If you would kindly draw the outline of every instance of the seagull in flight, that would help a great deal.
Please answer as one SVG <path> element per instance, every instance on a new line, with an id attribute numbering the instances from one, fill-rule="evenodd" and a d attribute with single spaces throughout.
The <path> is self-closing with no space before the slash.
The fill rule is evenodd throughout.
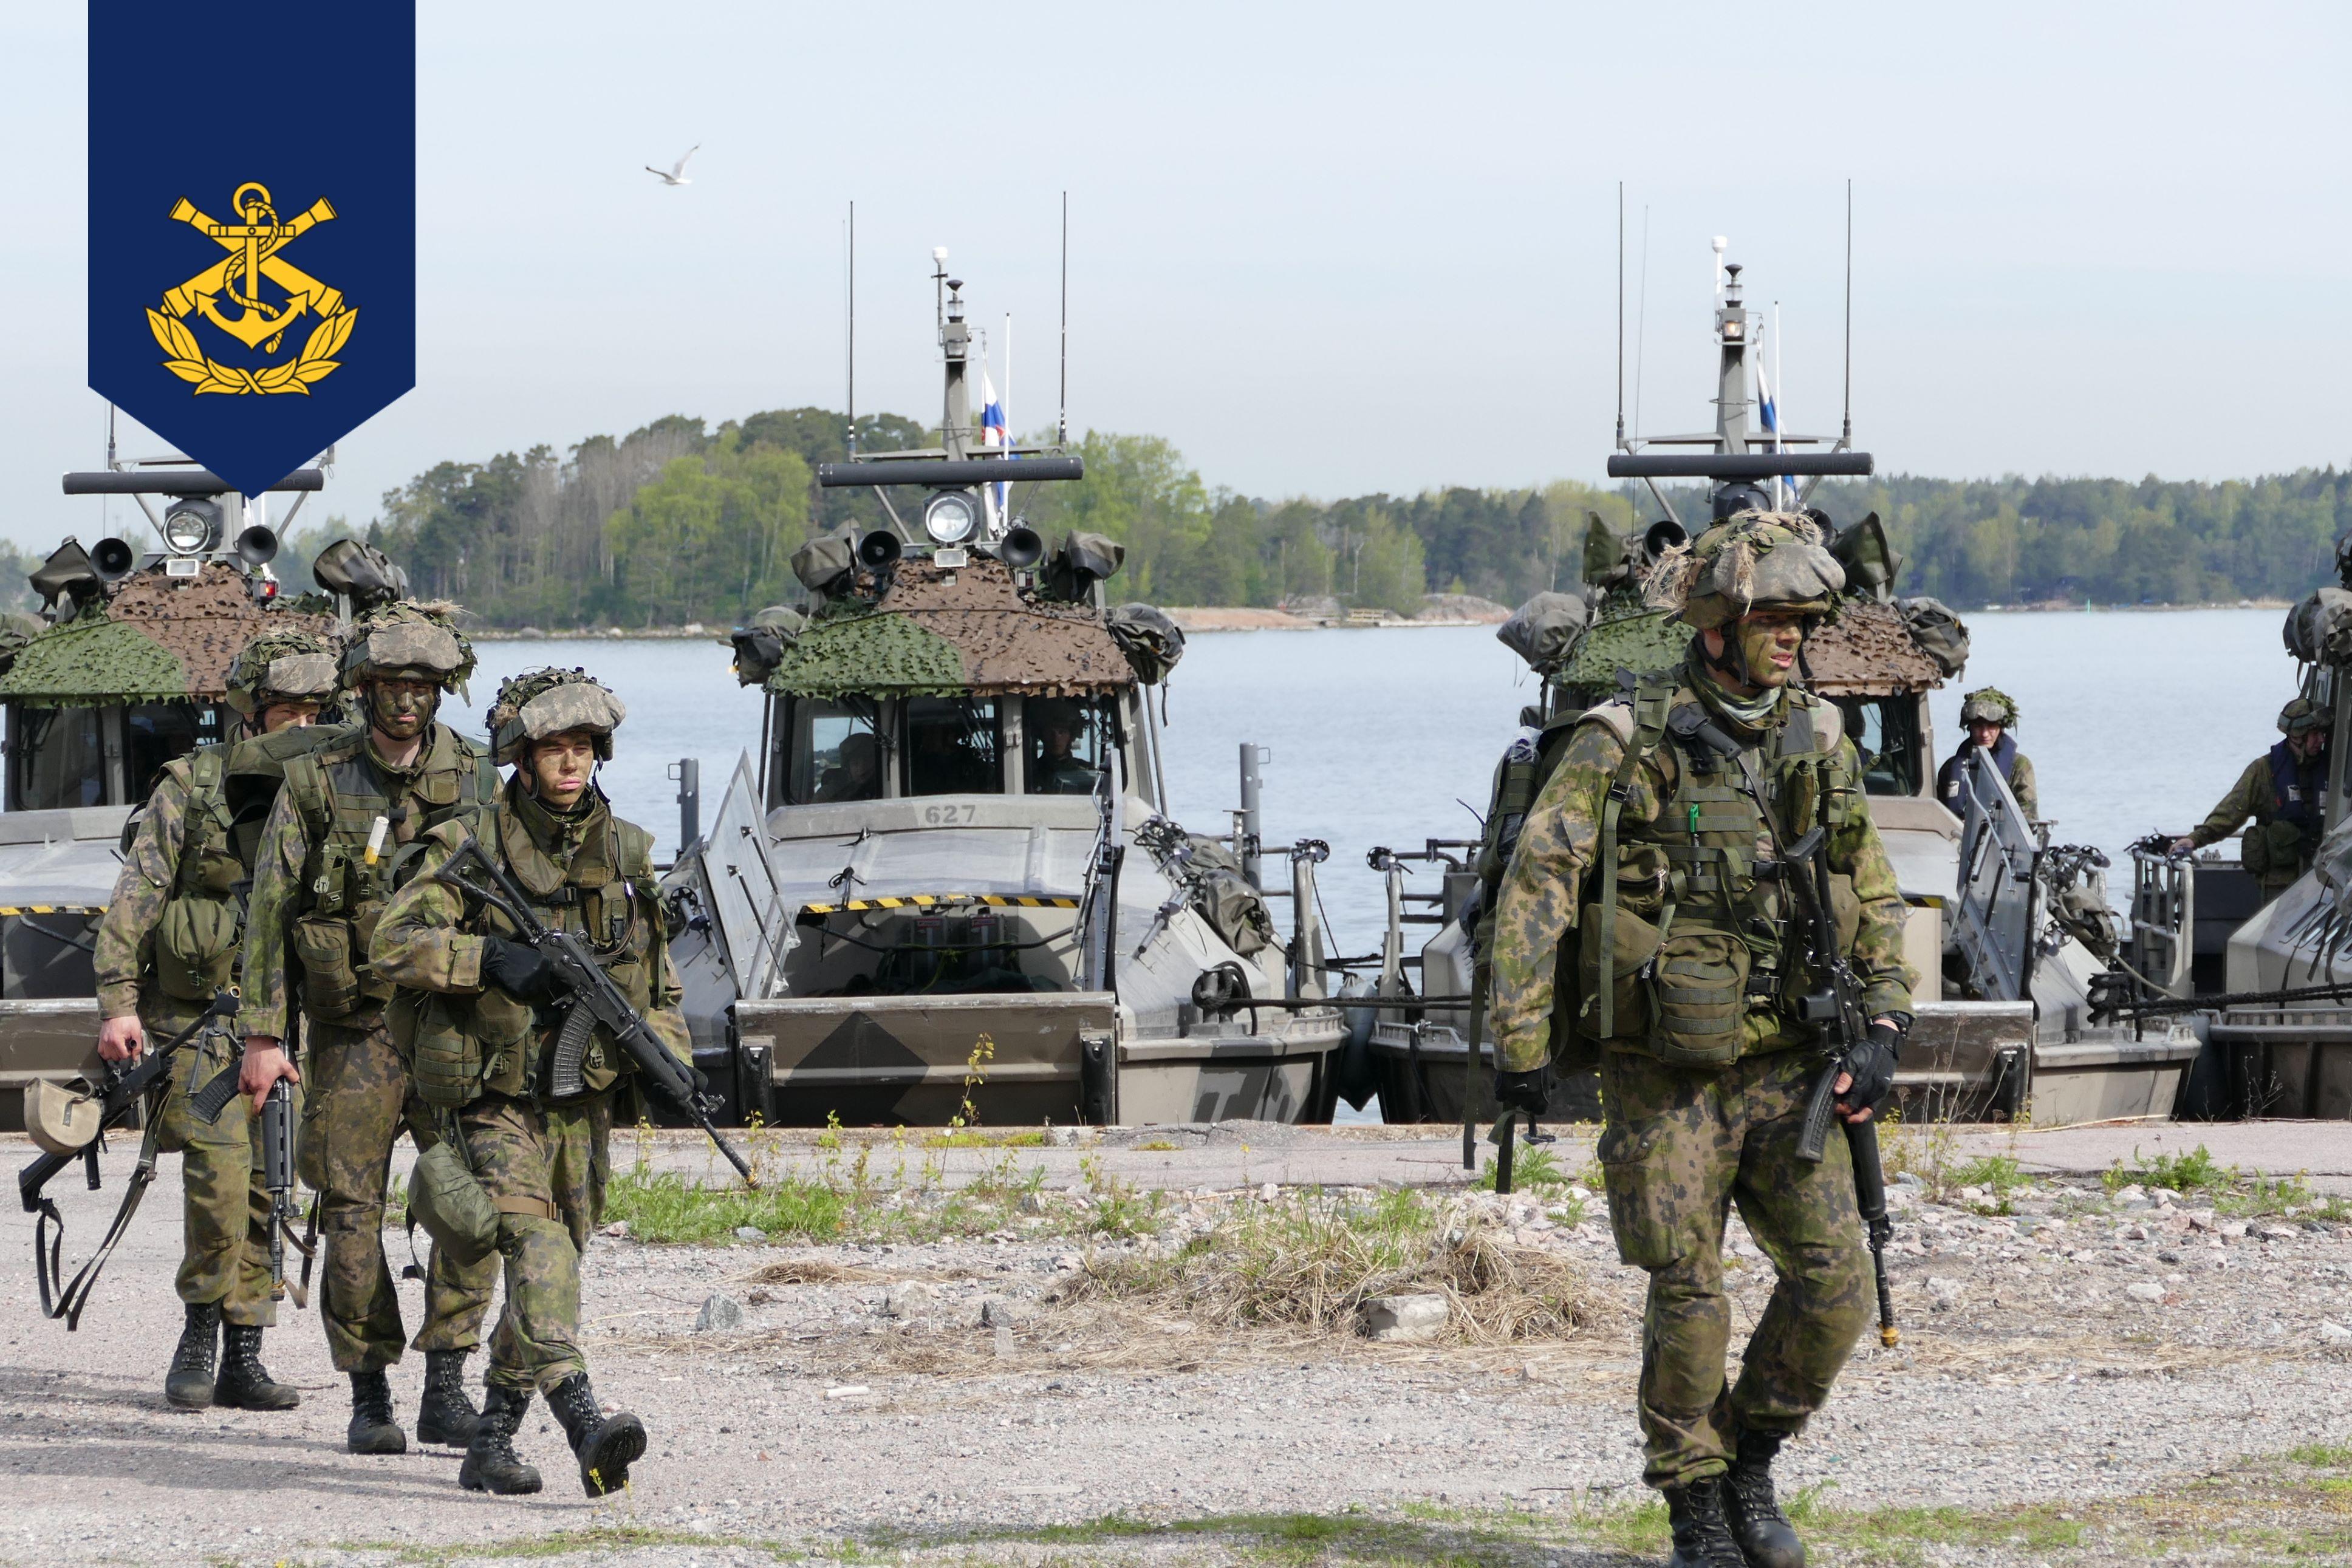
<path id="1" fill-rule="evenodd" d="M 684 155 L 679 158 L 672 168 L 667 172 L 650 165 L 645 166 L 646 172 L 655 173 L 666 186 L 688 185 L 692 183 L 684 173 L 688 162 L 698 149 L 698 143 Z"/>

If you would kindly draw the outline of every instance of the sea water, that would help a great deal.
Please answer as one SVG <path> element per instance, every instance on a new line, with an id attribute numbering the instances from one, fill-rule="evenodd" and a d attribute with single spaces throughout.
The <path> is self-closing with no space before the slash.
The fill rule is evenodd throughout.
<path id="1" fill-rule="evenodd" d="M 1377 950 L 1386 906 L 1381 879 L 1365 864 L 1370 849 L 1419 850 L 1425 841 L 1475 838 L 1496 758 L 1537 694 L 1534 680 L 1486 626 L 1225 632 L 1194 635 L 1166 692 L 1166 771 L 1173 816 L 1197 833 L 1230 831 L 1242 743 L 1263 747 L 1265 843 L 1276 847 L 1314 837 L 1331 846 L 1319 879 L 1335 952 L 1359 956 Z M 1959 691 L 1996 685 L 2020 703 L 2019 746 L 2032 759 L 2053 842 L 2094 843 L 2123 865 L 2125 844 L 2149 831 L 2185 831 L 2209 810 L 2247 763 L 2276 740 L 2275 713 L 2294 690 L 2295 667 L 2279 642 L 2284 611 L 2270 610 L 1973 612 L 1968 672 L 1931 699 L 1939 758 L 1957 742 Z M 699 759 L 707 824 L 738 761 L 760 746 L 761 699 L 735 683 L 725 647 L 709 641 L 593 639 L 478 643 L 482 664 L 458 720 L 475 733 L 499 677 L 537 665 L 584 666 L 614 688 L 630 707 L 619 753 L 604 779 L 623 814 L 654 831 L 666 858 L 678 837 L 677 788 L 666 773 L 683 756 Z M 1438 892 L 1436 871 L 1416 866 L 1408 891 Z M 1279 861 L 1268 863 L 1269 886 L 1288 886 Z"/>

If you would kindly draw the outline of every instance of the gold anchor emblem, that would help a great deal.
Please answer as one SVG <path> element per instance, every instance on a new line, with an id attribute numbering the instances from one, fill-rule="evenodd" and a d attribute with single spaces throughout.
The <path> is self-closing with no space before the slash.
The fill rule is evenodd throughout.
<path id="1" fill-rule="evenodd" d="M 162 310 L 147 309 L 151 331 L 168 356 L 163 367 L 194 387 L 194 393 L 309 393 L 310 385 L 340 368 L 336 356 L 351 334 L 357 314 L 340 293 L 291 265 L 280 254 L 294 239 L 338 214 L 323 196 L 289 221 L 280 222 L 267 187 L 250 181 L 236 189 L 230 204 L 240 222 L 219 223 L 182 197 L 167 216 L 186 223 L 218 244 L 227 254 L 213 266 L 164 292 Z M 319 319 L 296 357 L 253 371 L 220 363 L 205 353 L 185 319 L 194 313 L 249 348 L 275 354 L 287 330 L 307 313 Z M 263 297 L 265 279 L 285 295 L 275 305 Z M 224 296 L 236 314 L 223 308 Z"/>

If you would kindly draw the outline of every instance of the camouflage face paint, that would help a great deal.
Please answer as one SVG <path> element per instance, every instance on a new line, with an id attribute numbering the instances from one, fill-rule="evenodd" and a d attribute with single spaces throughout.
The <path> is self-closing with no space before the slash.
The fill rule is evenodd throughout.
<path id="1" fill-rule="evenodd" d="M 586 730 L 565 731 L 532 744 L 529 758 L 529 780 L 534 795 L 556 810 L 568 810 L 580 800 L 593 777 L 596 764 L 594 736 Z"/>
<path id="2" fill-rule="evenodd" d="M 1796 659 L 1803 642 L 1804 627 L 1801 616 L 1767 612 L 1744 616 L 1734 628 L 1743 674 L 1748 683 L 1760 689 L 1773 689 L 1785 685 L 1794 676 Z"/>
<path id="3" fill-rule="evenodd" d="M 427 681 L 383 677 L 364 683 L 363 690 L 372 726 L 380 734 L 391 739 L 404 742 L 417 737 L 432 721 L 441 695 L 438 686 Z"/>

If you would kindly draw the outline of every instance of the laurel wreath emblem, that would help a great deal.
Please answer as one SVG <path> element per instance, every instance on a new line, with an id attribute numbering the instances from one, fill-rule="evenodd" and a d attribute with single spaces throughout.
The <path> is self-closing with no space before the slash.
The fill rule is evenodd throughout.
<path id="1" fill-rule="evenodd" d="M 219 363 L 203 351 L 193 331 L 180 319 L 149 308 L 146 312 L 152 334 L 168 356 L 163 366 L 184 382 L 194 383 L 194 393 L 257 394 L 309 393 L 310 386 L 340 367 L 337 358 L 353 329 L 358 312 L 355 308 L 343 308 L 321 319 L 295 358 L 254 371 Z"/>

